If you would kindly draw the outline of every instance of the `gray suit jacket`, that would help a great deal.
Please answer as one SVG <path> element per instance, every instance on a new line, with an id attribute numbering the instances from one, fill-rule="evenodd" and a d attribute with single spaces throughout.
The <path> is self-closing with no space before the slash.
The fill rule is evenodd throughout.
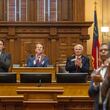
<path id="1" fill-rule="evenodd" d="M 101 89 L 102 96 L 106 101 L 107 99 L 106 104 L 106 110 L 110 110 L 110 77 L 109 77 L 106 75 L 105 79 L 102 84 Z"/>
<path id="2" fill-rule="evenodd" d="M 0 55 L 0 72 L 8 72 L 8 70 L 11 65 L 11 55 L 5 52 L 2 52 Z"/>

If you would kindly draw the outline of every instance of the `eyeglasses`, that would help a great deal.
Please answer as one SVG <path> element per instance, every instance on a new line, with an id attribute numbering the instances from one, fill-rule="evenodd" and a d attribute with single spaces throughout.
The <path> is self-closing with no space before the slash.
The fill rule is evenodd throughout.
<path id="1" fill-rule="evenodd" d="M 110 49 L 100 49 L 100 52 L 104 51 L 108 51 Z"/>

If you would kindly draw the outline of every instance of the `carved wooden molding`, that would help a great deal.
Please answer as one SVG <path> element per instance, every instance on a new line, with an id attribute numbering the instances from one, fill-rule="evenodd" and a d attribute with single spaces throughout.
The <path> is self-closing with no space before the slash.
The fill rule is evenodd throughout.
<path id="1" fill-rule="evenodd" d="M 0 37 L 1 39 L 5 39 L 7 41 L 6 44 L 7 44 L 6 47 L 8 51 L 12 54 L 12 57 L 13 63 L 18 63 L 22 65 L 22 61 L 23 62 L 25 63 L 28 55 L 32 53 L 34 53 L 34 45 L 36 42 L 40 42 L 44 44 L 45 50 L 45 52 L 50 59 L 51 64 L 55 65 L 57 63 L 55 62 L 60 62 L 60 60 L 64 61 L 68 55 L 71 55 L 73 50 L 72 51 L 73 46 L 77 43 L 81 43 L 84 47 L 84 51 L 85 55 L 87 51 L 86 45 L 87 47 L 87 40 L 89 40 L 88 29 L 92 24 L 92 22 L 74 22 L 70 21 L 68 22 L 64 21 L 66 22 L 0 22 Z M 30 49 L 30 53 L 29 51 Z"/>

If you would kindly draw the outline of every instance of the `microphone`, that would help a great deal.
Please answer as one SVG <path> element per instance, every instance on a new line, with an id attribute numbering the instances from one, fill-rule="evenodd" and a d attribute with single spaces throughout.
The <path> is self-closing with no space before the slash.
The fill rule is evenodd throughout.
<path id="1" fill-rule="evenodd" d="M 34 55 L 31 55 L 31 57 L 34 57 Z"/>
<path id="2" fill-rule="evenodd" d="M 41 87 L 41 83 L 42 83 L 41 79 L 39 79 L 38 87 Z"/>

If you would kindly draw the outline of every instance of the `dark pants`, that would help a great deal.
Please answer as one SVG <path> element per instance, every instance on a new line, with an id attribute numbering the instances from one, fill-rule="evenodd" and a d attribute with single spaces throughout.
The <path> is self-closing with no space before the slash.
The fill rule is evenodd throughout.
<path id="1" fill-rule="evenodd" d="M 103 104 L 99 104 L 99 110 L 103 110 Z"/>

